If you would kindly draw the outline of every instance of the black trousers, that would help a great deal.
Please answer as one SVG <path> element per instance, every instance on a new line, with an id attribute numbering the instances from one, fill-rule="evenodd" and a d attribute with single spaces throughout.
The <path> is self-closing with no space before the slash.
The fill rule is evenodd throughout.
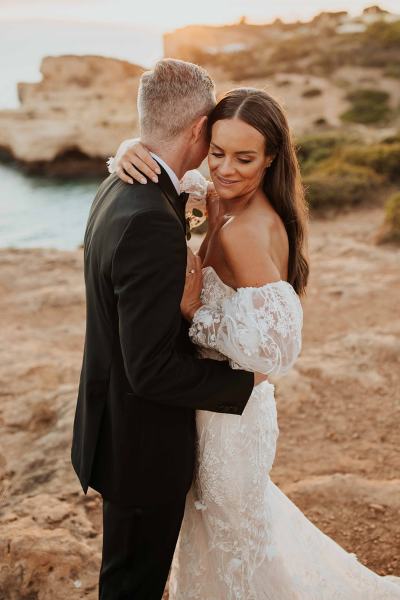
<path id="1" fill-rule="evenodd" d="M 169 572 L 184 512 L 185 497 L 176 501 L 156 506 L 121 506 L 103 498 L 103 549 L 99 585 L 99 600 L 161 600 Z"/>

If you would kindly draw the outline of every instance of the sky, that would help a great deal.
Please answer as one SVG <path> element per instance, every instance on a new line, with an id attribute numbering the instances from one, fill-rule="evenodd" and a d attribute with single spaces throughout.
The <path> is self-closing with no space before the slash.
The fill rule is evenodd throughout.
<path id="1" fill-rule="evenodd" d="M 374 4 L 374 0 L 281 0 L 273 2 L 266 0 L 0 0 L 0 108 L 13 108 L 19 105 L 17 83 L 23 81 L 37 81 L 41 79 L 40 66 L 43 57 L 67 54 L 93 54 L 123 59 L 150 68 L 163 54 L 162 33 L 190 24 L 219 24 L 236 22 L 242 16 L 246 16 L 250 22 L 269 22 L 278 17 L 285 21 L 308 20 L 322 11 L 346 10 L 352 14 L 360 14 L 364 7 Z M 400 14 L 400 0 L 377 0 L 381 7 Z"/>
<path id="2" fill-rule="evenodd" d="M 285 21 L 306 20 L 323 11 L 347 10 L 352 14 L 360 13 L 365 7 L 375 3 L 391 12 L 400 13 L 400 0 L 365 1 L 367 0 L 281 0 L 277 3 L 260 0 L 115 0 L 0 0 L 0 20 L 19 19 L 53 19 L 68 20 L 113 22 L 146 27 L 160 31 L 166 31 L 189 24 L 217 24 L 235 22 L 244 14 L 251 22 L 266 22 L 278 17 Z"/>

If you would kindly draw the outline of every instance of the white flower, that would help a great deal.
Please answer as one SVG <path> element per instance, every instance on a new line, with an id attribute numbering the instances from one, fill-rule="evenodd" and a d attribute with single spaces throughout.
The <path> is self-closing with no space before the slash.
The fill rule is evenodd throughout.
<path id="1" fill-rule="evenodd" d="M 202 176 L 200 172 L 196 170 L 192 170 L 187 172 L 181 180 L 181 191 L 190 194 L 186 206 L 186 218 L 188 222 L 190 230 L 199 226 L 206 220 L 207 216 L 206 203 L 208 188 L 208 181 Z"/>
<path id="2" fill-rule="evenodd" d="M 115 161 L 115 157 L 112 156 L 108 158 L 106 164 L 107 164 L 107 168 L 109 173 L 112 174 L 115 172 L 116 168 Z"/>

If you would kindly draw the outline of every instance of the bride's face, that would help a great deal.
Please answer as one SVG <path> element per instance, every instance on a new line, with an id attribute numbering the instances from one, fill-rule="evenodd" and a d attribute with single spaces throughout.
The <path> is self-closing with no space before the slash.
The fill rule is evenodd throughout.
<path id="1" fill-rule="evenodd" d="M 266 168 L 271 159 L 265 153 L 265 138 L 259 131 L 238 118 L 218 120 L 212 127 L 212 136 L 208 158 L 210 172 L 216 191 L 221 199 L 227 200 L 242 197 L 255 192 L 262 184 Z"/>

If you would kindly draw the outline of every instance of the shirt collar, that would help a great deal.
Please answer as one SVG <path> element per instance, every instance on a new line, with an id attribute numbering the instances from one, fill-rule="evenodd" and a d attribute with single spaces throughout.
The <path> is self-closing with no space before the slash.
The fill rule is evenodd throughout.
<path id="1" fill-rule="evenodd" d="M 170 168 L 168 164 L 164 163 L 166 162 L 156 154 L 152 152 L 150 152 L 151 156 L 164 168 L 171 180 L 179 196 L 181 192 L 180 187 L 180 182 L 177 176 L 174 171 Z"/>

